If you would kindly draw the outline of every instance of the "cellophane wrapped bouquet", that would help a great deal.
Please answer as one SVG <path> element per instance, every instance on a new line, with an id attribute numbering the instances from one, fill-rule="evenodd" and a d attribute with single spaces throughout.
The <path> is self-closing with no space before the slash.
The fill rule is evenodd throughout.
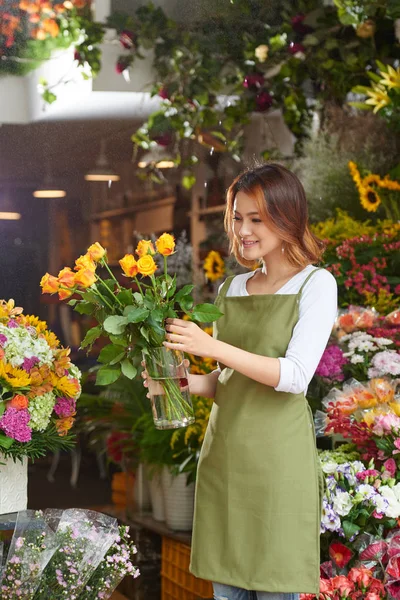
<path id="1" fill-rule="evenodd" d="M 15 306 L 14 300 L 0 300 L 0 452 L 6 457 L 20 458 L 24 456 L 35 458 L 43 455 L 48 451 L 71 448 L 73 439 L 69 432 L 73 424 L 76 411 L 76 404 L 81 392 L 80 380 L 81 374 L 79 370 L 70 360 L 70 349 L 62 347 L 54 333 L 49 330 L 46 323 L 35 316 L 23 314 L 23 309 Z"/>
<path id="2" fill-rule="evenodd" d="M 50 600 L 66 598 L 70 600 L 83 600 L 108 599 L 122 579 L 128 575 L 135 577 L 139 576 L 139 571 L 132 563 L 136 548 L 130 540 L 129 527 L 119 526 L 114 518 L 97 512 L 82 509 L 54 510 L 50 509 L 44 512 L 27 510 L 18 513 L 17 521 L 5 563 L 2 567 L 0 594 L 0 600 Z"/>

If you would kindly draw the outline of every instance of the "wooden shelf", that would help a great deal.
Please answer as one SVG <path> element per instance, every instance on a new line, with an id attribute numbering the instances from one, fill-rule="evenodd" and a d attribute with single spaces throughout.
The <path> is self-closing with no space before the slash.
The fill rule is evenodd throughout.
<path id="1" fill-rule="evenodd" d="M 191 211 L 188 213 L 190 217 L 191 216 L 195 215 L 200 216 L 215 214 L 222 212 L 225 210 L 226 206 L 225 204 L 220 204 L 222 205 L 213 206 L 200 209 L 195 212 Z"/>
<path id="2" fill-rule="evenodd" d="M 145 202 L 140 203 L 127 207 L 115 209 L 106 210 L 99 213 L 96 213 L 90 216 L 90 221 L 96 221 L 104 219 L 116 218 L 118 217 L 131 215 L 136 213 L 145 211 L 169 205 L 175 203 L 175 198 L 176 197 L 172 196 L 157 200 L 152 200 Z"/>

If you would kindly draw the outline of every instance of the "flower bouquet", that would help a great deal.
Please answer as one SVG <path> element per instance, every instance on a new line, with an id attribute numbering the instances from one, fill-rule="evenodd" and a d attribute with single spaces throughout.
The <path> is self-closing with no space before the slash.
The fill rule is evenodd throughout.
<path id="1" fill-rule="evenodd" d="M 28 510 L 18 513 L 16 525 L 2 573 L 0 593 L 0 600 L 47 600 L 51 598 L 78 600 L 108 599 L 125 575 L 139 576 L 139 572 L 131 562 L 136 549 L 129 540 L 129 527 L 118 527 L 115 519 L 100 513 L 78 509 L 58 510 L 49 509 L 44 512 Z"/>
<path id="2" fill-rule="evenodd" d="M 45 455 L 46 451 L 54 451 L 58 449 L 69 449 L 73 442 L 72 436 L 68 433 L 73 424 L 76 411 L 76 402 L 81 392 L 80 382 L 81 374 L 79 370 L 70 360 L 70 349 L 61 347 L 59 340 L 47 327 L 46 323 L 31 315 L 24 315 L 22 308 L 16 307 L 13 300 L 6 301 L 0 300 L 0 451 L 6 457 L 20 458 L 24 456 L 35 458 Z"/>
<path id="3" fill-rule="evenodd" d="M 41 282 L 43 293 L 58 294 L 61 300 L 70 298 L 69 302 L 79 313 L 92 315 L 99 324 L 88 331 L 80 347 L 90 347 L 99 336 L 106 336 L 110 342 L 101 350 L 98 360 L 103 365 L 98 371 L 96 381 L 97 385 L 107 385 L 116 381 L 122 374 L 130 379 L 135 378 L 140 360 L 144 355 L 149 376 L 149 388 L 155 425 L 160 429 L 186 426 L 194 421 L 193 411 L 188 385 L 188 376 L 181 351 L 167 349 L 162 345 L 165 338 L 165 321 L 183 312 L 190 319 L 200 322 L 213 322 L 221 316 L 221 312 L 213 304 L 202 304 L 195 306 L 192 295 L 193 285 L 186 285 L 177 291 L 176 276 L 168 275 L 167 258 L 174 253 L 175 241 L 172 235 L 165 233 L 156 240 L 155 245 L 150 240 L 141 240 L 136 249 L 136 256 L 127 253 L 119 262 L 129 287 L 123 287 L 110 269 L 107 260 L 106 250 L 97 242 L 89 247 L 87 253 L 76 260 L 74 270 L 66 266 L 56 277 L 46 273 Z M 108 278 L 99 277 L 99 267 L 103 267 Z M 155 275 L 160 268 L 160 263 L 163 267 L 161 275 Z M 71 298 L 74 294 L 79 298 Z"/>

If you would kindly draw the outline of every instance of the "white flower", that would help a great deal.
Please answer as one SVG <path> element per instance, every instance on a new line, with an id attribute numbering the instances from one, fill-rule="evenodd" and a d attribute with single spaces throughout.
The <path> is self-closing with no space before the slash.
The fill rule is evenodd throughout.
<path id="1" fill-rule="evenodd" d="M 265 62 L 268 56 L 269 48 L 266 44 L 260 44 L 255 50 L 255 55 L 258 60 L 262 63 Z"/>
<path id="2" fill-rule="evenodd" d="M 329 475 L 335 473 L 337 469 L 338 465 L 334 460 L 328 460 L 326 461 L 321 461 L 321 466 L 324 473 Z"/>
<path id="3" fill-rule="evenodd" d="M 377 513 L 386 515 L 386 512 L 388 508 L 389 504 L 388 500 L 382 496 L 378 493 L 377 495 L 372 498 L 372 502 L 375 507 Z"/>
<path id="4" fill-rule="evenodd" d="M 390 375 L 394 377 L 400 375 L 400 354 L 398 354 L 396 350 L 387 350 L 376 353 L 371 361 L 371 367 L 368 372 L 368 375 L 370 378 L 383 376 L 386 375 Z"/>
<path id="5" fill-rule="evenodd" d="M 367 500 L 371 500 L 377 493 L 376 489 L 372 486 L 368 484 L 360 484 L 355 490 L 357 495 L 359 496 L 359 500 L 362 501 Z"/>
<path id="6" fill-rule="evenodd" d="M 341 516 L 346 516 L 352 510 L 353 504 L 352 498 L 348 492 L 338 490 L 336 494 L 333 498 L 333 509 Z"/>
<path id="7" fill-rule="evenodd" d="M 384 346 L 393 344 L 393 340 L 386 338 L 374 338 L 374 342 L 380 346 Z"/>
<path id="8" fill-rule="evenodd" d="M 388 504 L 385 513 L 389 518 L 395 518 L 397 519 L 400 515 L 400 503 L 398 497 L 398 490 L 394 489 L 400 485 L 398 483 L 393 489 L 388 486 L 380 486 L 379 491 L 380 495 L 387 500 Z"/>
<path id="9" fill-rule="evenodd" d="M 46 365 L 50 366 L 54 359 L 52 350 L 45 339 L 37 337 L 36 331 L 33 333 L 23 326 L 19 326 L 15 328 L 8 328 L 0 323 L 0 333 L 6 336 L 7 340 L 3 345 L 6 360 L 14 367 L 20 367 L 23 363 L 25 358 L 37 357 L 39 360 L 39 366 Z"/>
<path id="10" fill-rule="evenodd" d="M 353 354 L 350 360 L 351 363 L 354 364 L 362 363 L 364 362 L 364 358 L 362 355 L 358 354 Z"/>

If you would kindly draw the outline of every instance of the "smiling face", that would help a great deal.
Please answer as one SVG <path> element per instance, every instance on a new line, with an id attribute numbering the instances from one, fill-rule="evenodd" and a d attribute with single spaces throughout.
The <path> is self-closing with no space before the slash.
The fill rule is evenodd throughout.
<path id="1" fill-rule="evenodd" d="M 246 260 L 255 262 L 260 259 L 264 259 L 274 255 L 281 256 L 282 252 L 282 239 L 277 232 L 271 229 L 261 217 L 256 200 L 243 191 L 239 191 L 236 195 L 234 203 L 234 222 L 233 226 L 234 234 L 238 241 L 241 256 Z"/>

